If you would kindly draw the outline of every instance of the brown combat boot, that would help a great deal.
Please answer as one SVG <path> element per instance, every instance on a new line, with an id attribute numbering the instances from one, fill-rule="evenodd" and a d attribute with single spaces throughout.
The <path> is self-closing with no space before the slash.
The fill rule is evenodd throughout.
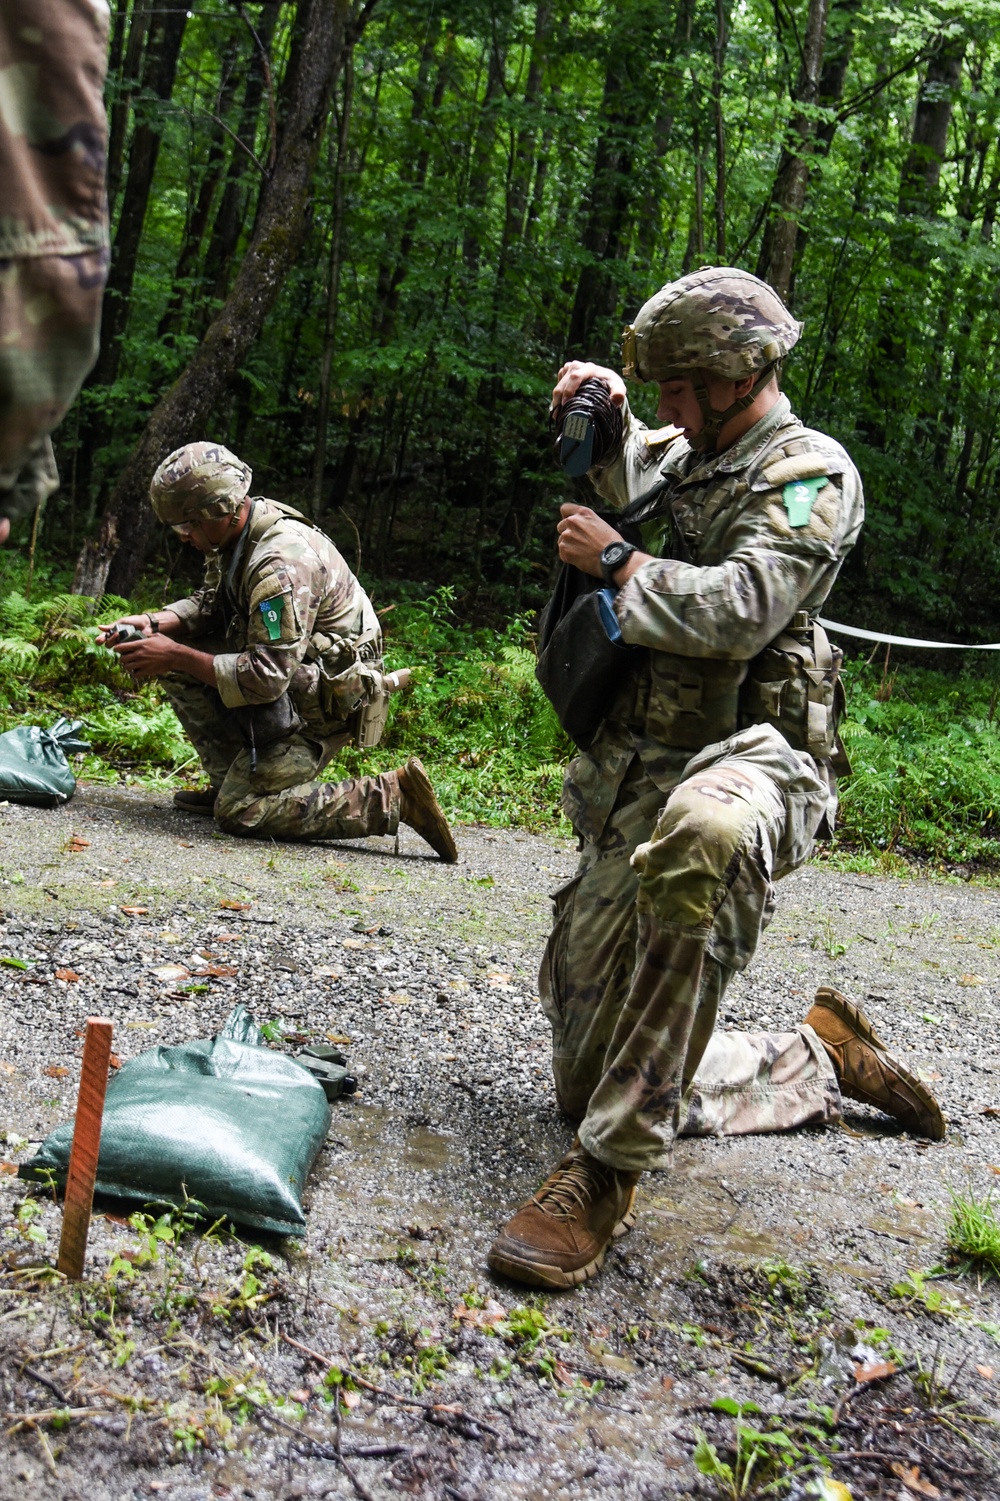
<path id="1" fill-rule="evenodd" d="M 516 1212 L 493 1244 L 487 1257 L 490 1269 L 516 1281 L 533 1286 L 564 1288 L 581 1284 L 600 1271 L 610 1241 L 623 1235 L 634 1225 L 637 1172 L 623 1172 L 607 1166 L 586 1152 L 577 1141 L 532 1198 Z"/>
<path id="2" fill-rule="evenodd" d="M 192 814 L 212 816 L 219 789 L 212 787 L 201 789 L 183 789 L 174 794 L 173 805 L 181 811 Z"/>
<path id="3" fill-rule="evenodd" d="M 849 1098 L 872 1105 L 897 1119 L 910 1133 L 936 1140 L 944 1139 L 946 1125 L 941 1109 L 927 1087 L 907 1071 L 890 1052 L 860 1008 L 830 986 L 817 989 L 814 1005 L 804 1020 L 816 1033 L 832 1061 L 842 1093 Z"/>
<path id="4" fill-rule="evenodd" d="M 397 773 L 401 796 L 400 821 L 414 829 L 435 851 L 443 862 L 454 863 L 458 860 L 457 846 L 421 761 L 417 758 L 410 758 L 404 767 L 400 768 Z"/>

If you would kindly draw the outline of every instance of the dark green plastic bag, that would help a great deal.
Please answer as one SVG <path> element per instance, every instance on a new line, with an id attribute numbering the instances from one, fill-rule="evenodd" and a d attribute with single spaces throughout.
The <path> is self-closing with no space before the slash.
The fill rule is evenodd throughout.
<path id="1" fill-rule="evenodd" d="M 216 1037 L 149 1049 L 126 1062 L 108 1082 L 96 1186 L 98 1192 L 128 1199 L 193 1207 L 213 1219 L 224 1216 L 249 1227 L 290 1235 L 303 1235 L 306 1224 L 300 1194 L 329 1128 L 331 1111 L 321 1085 L 296 1059 L 261 1046 L 261 1032 L 243 1006 L 236 1007 Z M 21 1167 L 21 1176 L 36 1178 L 51 1170 L 60 1186 L 65 1183 L 73 1130 L 71 1121 L 53 1130 L 32 1159 Z"/>
<path id="2" fill-rule="evenodd" d="M 67 754 L 89 749 L 89 744 L 76 736 L 82 724 L 61 718 L 48 730 L 35 726 L 19 727 L 0 735 L 0 800 L 46 807 L 54 807 L 65 803 L 72 797 L 76 787 L 76 780 L 67 762 Z"/>

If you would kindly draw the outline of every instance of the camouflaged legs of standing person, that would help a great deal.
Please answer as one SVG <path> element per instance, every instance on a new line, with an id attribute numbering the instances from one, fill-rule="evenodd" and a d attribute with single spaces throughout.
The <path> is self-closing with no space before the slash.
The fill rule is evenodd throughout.
<path id="1" fill-rule="evenodd" d="M 757 726 L 689 761 L 668 799 L 634 761 L 600 838 L 583 846 L 578 873 L 555 896 L 556 916 L 541 968 L 539 992 L 552 1027 L 554 1076 L 559 1104 L 579 1128 L 573 1147 L 541 1189 L 510 1221 L 489 1252 L 492 1269 L 534 1286 L 573 1286 L 598 1271 L 610 1240 L 631 1227 L 636 1184 L 641 1172 L 669 1169 L 676 1135 L 736 1135 L 826 1124 L 840 1119 L 843 1095 L 877 1104 L 919 1135 L 941 1136 L 945 1125 L 928 1090 L 889 1055 L 857 1008 L 833 991 L 821 991 L 804 1023 L 784 1033 L 715 1031 L 719 1007 L 731 977 L 746 967 L 773 912 L 773 880 L 798 865 L 809 849 L 827 792 L 798 755 L 771 728 Z"/>

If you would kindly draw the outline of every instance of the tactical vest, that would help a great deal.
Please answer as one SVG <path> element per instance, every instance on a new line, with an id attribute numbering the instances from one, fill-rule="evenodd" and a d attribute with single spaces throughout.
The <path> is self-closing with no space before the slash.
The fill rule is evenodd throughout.
<path id="1" fill-rule="evenodd" d="M 647 671 L 638 674 L 633 712 L 643 731 L 662 745 L 694 752 L 753 725 L 767 723 L 779 730 L 791 746 L 825 762 L 841 755 L 836 729 L 844 708 L 844 692 L 839 675 L 844 653 L 830 642 L 822 626 L 805 611 L 798 612 L 788 626 L 752 660 L 684 656 L 651 648 Z M 676 553 L 698 565 L 700 548 L 710 523 L 726 510 L 741 507 L 749 494 L 844 471 L 844 457 L 816 452 L 801 426 L 789 434 L 778 429 L 771 444 L 756 458 L 734 489 L 709 498 L 686 529 L 678 529 Z"/>

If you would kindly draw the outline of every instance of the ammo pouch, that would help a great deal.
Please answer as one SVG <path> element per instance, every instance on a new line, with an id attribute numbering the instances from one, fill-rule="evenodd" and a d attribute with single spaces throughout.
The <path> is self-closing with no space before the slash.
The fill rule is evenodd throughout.
<path id="1" fill-rule="evenodd" d="M 837 738 L 837 728 L 847 703 L 840 674 L 844 654 L 839 647 L 832 646 L 823 627 L 803 610 L 797 613 L 786 631 L 769 644 L 750 664 L 750 670 L 740 696 L 740 726 L 767 723 L 777 728 L 792 747 L 823 761 L 843 759 L 836 771 L 850 770 Z"/>
<path id="2" fill-rule="evenodd" d="M 387 723 L 389 695 L 384 688 L 380 654 L 380 637 L 374 632 L 351 639 L 337 636 L 314 635 L 311 643 L 319 673 L 318 690 L 320 708 L 325 722 L 344 724 L 359 748 L 371 748 L 379 743 Z"/>
<path id="3" fill-rule="evenodd" d="M 740 716 L 741 690 L 749 666 L 745 661 L 689 658 L 661 651 L 652 651 L 649 655 L 650 663 L 648 703 L 636 705 L 636 716 L 651 737 L 667 747 L 693 751 L 729 737 L 736 731 Z"/>

